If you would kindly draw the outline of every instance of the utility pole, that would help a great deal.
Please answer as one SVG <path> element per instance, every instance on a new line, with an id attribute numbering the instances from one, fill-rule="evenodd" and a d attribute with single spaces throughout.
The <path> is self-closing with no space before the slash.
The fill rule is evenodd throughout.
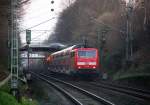
<path id="1" fill-rule="evenodd" d="M 11 0 L 11 51 L 10 49 L 11 53 L 11 90 L 12 94 L 18 98 L 18 91 L 19 93 L 18 86 L 18 34 L 17 27 L 16 18 L 17 20 L 16 16 L 17 18 L 16 12 L 17 0 Z"/>
<path id="2" fill-rule="evenodd" d="M 84 36 L 86 35 L 83 35 L 82 39 L 82 43 L 86 49 L 87 46 L 88 48 L 87 37 Z"/>
<path id="3" fill-rule="evenodd" d="M 109 30 L 110 30 L 109 27 L 105 26 L 99 26 L 98 31 L 98 35 L 97 33 L 98 37 L 97 35 L 98 41 L 97 40 L 98 45 L 97 47 L 99 48 L 100 55 L 101 59 L 100 57 L 101 61 L 101 64 L 103 64 L 103 51 L 106 41 L 106 35 Z M 101 28 L 101 29 L 100 30 L 100 28 Z"/>
<path id="4" fill-rule="evenodd" d="M 28 61 L 28 71 L 29 69 L 29 53 L 30 47 L 29 46 L 31 42 L 31 30 L 26 30 L 26 37 L 27 49 L 28 49 L 27 53 Z"/>
<path id="5" fill-rule="evenodd" d="M 127 26 L 126 32 L 127 30 L 126 35 L 126 62 L 128 65 L 131 60 L 132 62 L 133 51 L 133 47 L 132 43 L 133 39 L 132 33 L 131 29 L 132 31 L 132 25 L 131 27 L 132 23 L 131 22 L 133 10 L 133 0 L 129 0 L 129 2 L 127 4 L 127 21 L 126 26 L 127 24 L 126 28 Z"/>
<path id="6" fill-rule="evenodd" d="M 26 30 L 26 36 L 27 50 L 27 64 L 28 62 L 26 75 L 27 80 L 30 80 L 31 78 L 31 74 L 29 72 L 30 67 L 29 69 L 30 61 L 30 46 L 29 46 L 31 42 L 31 30 Z"/>
<path id="7" fill-rule="evenodd" d="M 97 35 L 98 41 L 97 40 L 98 46 L 97 46 L 99 50 L 100 62 L 102 71 L 103 69 L 103 74 L 102 78 L 105 79 L 107 79 L 107 74 L 104 70 L 104 50 L 103 52 L 106 41 L 106 35 L 109 30 L 107 26 L 99 26 Z M 101 28 L 101 29 L 100 30 L 100 28 Z"/>

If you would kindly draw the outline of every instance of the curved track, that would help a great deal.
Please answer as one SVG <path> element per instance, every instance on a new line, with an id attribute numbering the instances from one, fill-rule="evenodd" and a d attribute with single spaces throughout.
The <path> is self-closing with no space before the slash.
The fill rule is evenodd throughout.
<path id="1" fill-rule="evenodd" d="M 150 91 L 148 91 L 136 88 L 123 86 L 119 85 L 112 84 L 103 82 L 91 82 L 90 84 L 95 86 L 110 90 L 116 91 L 122 93 L 130 95 L 135 97 L 138 98 L 148 101 L 150 101 Z"/>
<path id="2" fill-rule="evenodd" d="M 70 94 L 68 92 L 61 88 L 57 85 L 50 81 L 44 78 L 43 77 L 32 72 L 31 73 L 43 81 L 47 83 L 52 86 L 60 92 L 64 94 L 67 98 L 71 100 L 73 104 L 78 105 L 83 105 L 83 104 Z"/>
<path id="3" fill-rule="evenodd" d="M 71 99 L 74 104 L 77 105 L 88 105 L 93 103 L 95 105 L 115 105 L 115 104 L 103 98 L 96 95 L 81 88 L 67 82 L 65 82 L 61 80 L 59 80 L 55 78 L 48 76 L 47 76 L 43 74 L 38 75 L 32 72 L 32 74 L 33 74 L 42 80 L 53 86 L 58 90 L 63 93 L 70 99 Z"/>
<path id="4" fill-rule="evenodd" d="M 144 100 L 149 102 L 150 100 L 150 91 L 146 90 L 145 90 L 138 88 L 129 87 L 121 85 L 111 83 L 99 81 L 93 82 L 88 82 L 90 81 L 86 82 L 83 84 L 88 84 L 95 87 L 99 87 L 107 90 L 115 91 L 120 93 L 127 94 L 129 96 L 130 96 L 140 99 Z"/>
<path id="5" fill-rule="evenodd" d="M 71 80 L 73 79 L 63 75 L 56 75 L 52 73 L 48 73 L 45 75 L 49 74 L 50 75 L 46 77 L 53 77 L 57 78 L 56 77 L 64 81 L 66 81 L 70 83 L 83 88 L 94 93 L 99 96 L 102 96 L 116 103 L 117 104 L 123 103 L 127 104 L 137 102 L 138 104 L 136 105 L 149 105 L 149 92 L 141 89 L 129 87 L 126 87 L 110 83 L 99 81 L 87 81 L 83 80 L 85 81 L 79 79 L 74 81 L 75 80 Z M 125 102 L 127 101 L 129 100 L 129 102 Z M 139 89 L 139 93 L 138 91 Z M 120 99 L 117 99 L 118 98 Z"/>

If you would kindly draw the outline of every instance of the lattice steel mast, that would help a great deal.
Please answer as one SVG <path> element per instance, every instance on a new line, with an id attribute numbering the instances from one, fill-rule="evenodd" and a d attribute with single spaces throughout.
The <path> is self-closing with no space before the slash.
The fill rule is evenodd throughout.
<path id="1" fill-rule="evenodd" d="M 131 21 L 133 12 L 133 0 L 129 0 L 129 2 L 127 4 L 127 30 L 126 34 L 127 32 L 126 41 L 126 59 L 127 61 L 131 61 L 132 59 L 133 51 L 133 47 L 132 43 L 133 39 L 132 30 L 132 25 Z"/>
<path id="2" fill-rule="evenodd" d="M 17 27 L 16 16 L 17 18 L 16 12 L 17 0 L 11 0 L 11 35 L 10 33 L 11 37 L 11 91 L 14 96 L 17 96 L 18 90 L 18 34 Z"/>

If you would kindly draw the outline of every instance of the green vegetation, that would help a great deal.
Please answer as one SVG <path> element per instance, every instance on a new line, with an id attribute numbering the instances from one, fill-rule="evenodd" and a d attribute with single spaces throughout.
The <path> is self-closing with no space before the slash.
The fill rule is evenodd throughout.
<path id="1" fill-rule="evenodd" d="M 22 97 L 21 101 L 19 104 L 17 101 L 13 96 L 9 94 L 9 89 L 10 91 L 9 84 L 7 83 L 1 87 L 0 90 L 0 105 L 38 105 L 38 103 L 36 101 L 29 99 L 25 97 Z"/>
<path id="2" fill-rule="evenodd" d="M 36 101 L 27 99 L 28 98 L 23 97 L 22 100 L 21 104 L 22 103 L 21 105 L 38 105 L 38 103 Z"/>
<path id="3" fill-rule="evenodd" d="M 142 8 L 144 7 L 146 11 L 150 11 L 149 7 L 150 3 L 149 0 L 143 0 L 145 5 L 141 5 L 142 0 L 138 0 L 135 5 L 138 8 L 133 8 L 133 14 L 132 19 L 129 19 L 131 23 L 131 30 L 132 43 L 133 51 L 131 59 L 134 61 L 127 61 L 127 40 L 126 42 L 127 36 L 123 31 L 126 31 L 127 14 L 125 2 L 124 3 L 119 0 L 112 1 L 108 0 L 95 0 L 94 2 L 91 0 L 76 0 L 76 2 L 62 12 L 60 16 L 55 29 L 56 33 L 53 33 L 47 42 L 54 42 L 54 41 L 70 45 L 70 44 L 81 43 L 85 43 L 91 47 L 103 48 L 103 52 L 100 53 L 103 57 L 100 58 L 100 62 L 102 66 L 103 71 L 107 73 L 110 78 L 112 77 L 116 80 L 119 79 L 135 77 L 140 77 L 144 76 L 149 77 L 150 73 L 145 70 L 148 70 L 146 64 L 150 64 L 150 29 L 150 16 L 149 18 L 150 12 L 145 12 Z M 132 62 L 136 67 L 132 67 Z M 144 19 L 145 23 L 142 23 Z M 142 13 L 146 15 L 142 15 Z"/>
<path id="4" fill-rule="evenodd" d="M 10 88 L 8 82 L 0 88 L 0 91 L 5 91 L 3 92 L 9 93 Z"/>
<path id="5" fill-rule="evenodd" d="M 5 92 L 0 91 L 0 105 L 22 105 L 20 104 L 16 101 L 14 97 Z"/>
<path id="6" fill-rule="evenodd" d="M 11 95 L 5 92 L 0 91 L 0 105 L 37 105 L 39 104 L 35 101 L 32 101 L 24 97 L 22 98 L 21 103 L 18 103 L 16 99 Z"/>

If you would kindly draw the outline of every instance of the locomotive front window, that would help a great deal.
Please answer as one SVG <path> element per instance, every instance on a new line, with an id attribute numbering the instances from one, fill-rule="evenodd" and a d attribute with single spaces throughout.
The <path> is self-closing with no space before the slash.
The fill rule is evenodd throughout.
<path id="1" fill-rule="evenodd" d="M 88 51 L 78 51 L 78 56 L 81 57 L 88 58 L 92 58 L 96 56 L 96 50 L 92 50 Z"/>

